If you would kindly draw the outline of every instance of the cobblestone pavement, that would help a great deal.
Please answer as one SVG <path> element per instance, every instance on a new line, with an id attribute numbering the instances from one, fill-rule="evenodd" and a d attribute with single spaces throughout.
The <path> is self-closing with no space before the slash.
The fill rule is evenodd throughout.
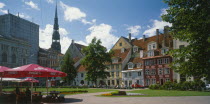
<path id="1" fill-rule="evenodd" d="M 66 95 L 65 97 L 66 99 L 64 103 L 59 103 L 62 104 L 153 104 L 151 103 L 156 104 L 210 104 L 210 96 L 191 96 L 173 97 L 98 97 L 94 95 L 99 95 L 108 92 L 100 92 L 98 93 L 88 93 L 84 94 L 70 95 Z M 57 102 L 56 104 L 58 104 Z"/>

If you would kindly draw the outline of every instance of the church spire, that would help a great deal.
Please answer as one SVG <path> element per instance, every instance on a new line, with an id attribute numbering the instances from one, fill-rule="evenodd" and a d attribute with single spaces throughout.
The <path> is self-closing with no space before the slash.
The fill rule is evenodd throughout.
<path id="1" fill-rule="evenodd" d="M 54 30 L 58 30 L 59 28 L 58 22 L 57 9 L 57 0 L 56 3 L 55 13 L 54 22 Z"/>
<path id="2" fill-rule="evenodd" d="M 54 26 L 53 30 L 54 28 L 53 33 L 52 40 L 51 49 L 55 50 L 59 52 L 61 52 L 60 38 L 59 29 L 58 21 L 57 10 L 57 1 L 56 4 L 55 13 L 54 22 Z"/>

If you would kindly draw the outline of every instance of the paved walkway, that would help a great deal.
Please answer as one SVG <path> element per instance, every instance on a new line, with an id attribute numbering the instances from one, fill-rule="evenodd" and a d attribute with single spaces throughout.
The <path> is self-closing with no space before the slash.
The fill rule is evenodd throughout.
<path id="1" fill-rule="evenodd" d="M 59 103 L 62 104 L 153 104 L 151 103 L 156 104 L 210 104 L 210 96 L 191 96 L 173 97 L 98 97 L 94 95 L 99 95 L 108 92 L 100 92 L 98 93 L 89 93 L 83 94 L 71 95 L 67 95 L 65 96 L 66 100 L 65 103 Z M 56 104 L 58 104 L 57 102 Z"/>

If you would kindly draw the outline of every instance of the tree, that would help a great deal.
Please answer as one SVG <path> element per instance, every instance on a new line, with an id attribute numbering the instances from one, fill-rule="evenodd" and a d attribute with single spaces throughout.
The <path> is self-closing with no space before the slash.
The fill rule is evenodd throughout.
<path id="1" fill-rule="evenodd" d="M 210 1 L 208 0 L 164 0 L 164 2 L 168 4 L 169 8 L 166 13 L 168 14 L 162 15 L 162 19 L 167 22 L 172 23 L 172 27 L 170 28 L 172 36 L 176 39 L 177 39 L 188 42 L 189 44 L 188 46 L 178 49 L 172 50 L 170 53 L 175 59 L 172 64 L 172 68 L 179 72 L 181 74 L 189 76 L 193 76 L 198 79 L 204 77 L 208 79 L 210 79 L 210 13 Z"/>
<path id="2" fill-rule="evenodd" d="M 73 81 L 77 74 L 77 71 L 75 67 L 74 66 L 74 62 L 72 58 L 71 57 L 70 53 L 66 52 L 68 53 L 64 56 L 63 62 L 61 64 L 61 71 L 65 72 L 66 74 L 67 72 L 67 76 L 62 78 L 64 79 L 63 80 L 69 84 L 71 84 L 72 80 Z"/>
<path id="3" fill-rule="evenodd" d="M 101 41 L 96 39 L 97 38 L 93 38 L 90 44 L 81 51 L 85 54 L 85 57 L 82 59 L 81 64 L 85 66 L 86 70 L 87 70 L 86 77 L 85 79 L 94 83 L 95 83 L 96 86 L 97 84 L 97 79 L 99 78 L 103 79 L 107 78 L 108 75 L 109 77 L 109 73 L 104 70 L 108 67 L 104 64 L 111 61 L 111 57 L 112 53 L 111 52 L 107 52 L 107 49 L 101 45 Z"/>

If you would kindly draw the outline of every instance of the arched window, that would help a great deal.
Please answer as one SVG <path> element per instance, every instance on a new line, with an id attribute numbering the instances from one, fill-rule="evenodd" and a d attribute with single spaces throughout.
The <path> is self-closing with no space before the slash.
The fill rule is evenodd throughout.
<path id="1" fill-rule="evenodd" d="M 7 54 L 8 53 L 4 52 L 2 54 L 2 62 L 7 62 Z"/>
<path id="2" fill-rule="evenodd" d="M 16 63 L 16 55 L 14 53 L 12 56 L 12 63 Z"/>

